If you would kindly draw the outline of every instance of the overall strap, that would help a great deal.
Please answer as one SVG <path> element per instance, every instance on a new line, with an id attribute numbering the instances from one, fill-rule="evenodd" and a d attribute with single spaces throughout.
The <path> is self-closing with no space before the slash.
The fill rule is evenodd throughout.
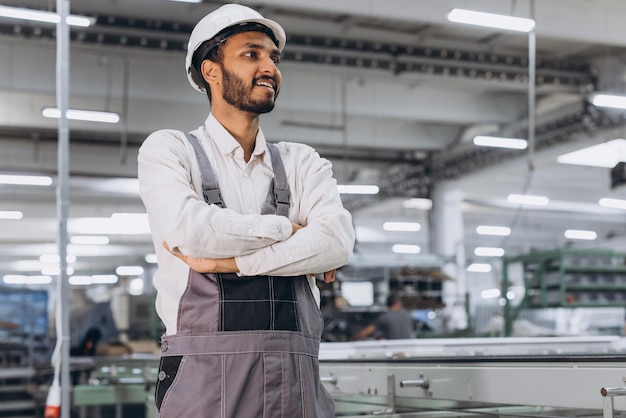
<path id="1" fill-rule="evenodd" d="M 214 204 L 223 208 L 225 207 L 217 181 L 216 177 L 209 160 L 205 152 L 197 138 L 192 133 L 187 133 L 185 136 L 193 147 L 200 167 L 202 180 L 203 194 L 205 201 L 210 204 Z"/>
<path id="2" fill-rule="evenodd" d="M 276 144 L 265 142 L 270 155 L 274 174 L 274 178 L 270 187 L 270 193 L 273 188 L 273 199 L 276 206 L 276 214 L 283 216 L 288 217 L 288 213 L 290 204 L 290 190 L 287 182 L 287 178 L 283 162 Z"/>

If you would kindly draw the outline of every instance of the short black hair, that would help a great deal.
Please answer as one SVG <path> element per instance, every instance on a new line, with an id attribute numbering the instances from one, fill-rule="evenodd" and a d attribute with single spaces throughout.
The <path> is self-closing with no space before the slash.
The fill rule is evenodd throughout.
<path id="1" fill-rule="evenodd" d="M 389 307 L 393 306 L 394 305 L 400 300 L 398 296 L 397 295 L 392 293 L 393 294 L 388 295 L 387 299 L 386 300 L 386 306 Z"/>

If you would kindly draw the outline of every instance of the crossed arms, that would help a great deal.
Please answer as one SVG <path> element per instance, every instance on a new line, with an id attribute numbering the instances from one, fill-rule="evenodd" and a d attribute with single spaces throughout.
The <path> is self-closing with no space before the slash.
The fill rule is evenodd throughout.
<path id="1" fill-rule="evenodd" d="M 288 149 L 285 165 L 295 178 L 290 183 L 293 200 L 292 220 L 275 215 L 242 214 L 205 203 L 195 190 L 200 190 L 201 180 L 188 174 L 198 171 L 193 152 L 184 138 L 175 131 L 159 131 L 149 137 L 141 148 L 138 159 L 139 165 L 140 193 L 148 212 L 155 241 L 164 243 L 166 250 L 196 270 L 207 272 L 235 272 L 247 276 L 266 274 L 287 276 L 325 272 L 325 280 L 333 280 L 334 270 L 347 262 L 352 252 L 354 237 L 350 214 L 342 207 L 329 162 L 321 158 L 311 148 L 297 144 Z M 295 158 L 296 164 L 288 158 Z"/>

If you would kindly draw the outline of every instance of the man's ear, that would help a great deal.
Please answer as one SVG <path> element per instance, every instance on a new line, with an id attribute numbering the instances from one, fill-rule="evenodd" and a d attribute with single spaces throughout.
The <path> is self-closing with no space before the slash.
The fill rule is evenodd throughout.
<path id="1" fill-rule="evenodd" d="M 218 73 L 219 75 L 219 65 L 213 61 L 209 60 L 204 60 L 201 65 L 201 69 L 202 75 L 205 81 L 210 84 L 216 84 L 219 80 Z"/>

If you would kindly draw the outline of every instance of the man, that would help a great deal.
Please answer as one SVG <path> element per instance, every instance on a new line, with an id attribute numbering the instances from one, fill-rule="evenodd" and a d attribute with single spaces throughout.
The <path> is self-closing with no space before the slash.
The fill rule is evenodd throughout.
<path id="1" fill-rule="evenodd" d="M 208 95 L 212 110 L 203 126 L 188 134 L 166 129 L 149 135 L 138 155 L 140 193 L 148 213 L 159 266 L 153 280 L 157 291 L 156 309 L 166 328 L 156 390 L 156 403 L 160 418 L 255 418 L 334 418 L 334 403 L 319 381 L 318 354 L 322 323 L 314 275 L 323 272 L 325 281 L 334 281 L 334 270 L 348 262 L 355 240 L 350 215 L 342 206 L 330 164 L 308 146 L 292 143 L 269 144 L 259 126 L 259 115 L 272 111 L 283 79 L 278 66 L 286 38 L 281 25 L 244 6 L 229 3 L 204 17 L 191 32 L 186 60 L 187 75 L 192 87 Z"/>
<path id="2" fill-rule="evenodd" d="M 384 339 L 406 339 L 414 337 L 413 326 L 413 319 L 410 314 L 403 307 L 401 300 L 394 294 L 390 294 L 386 301 L 387 311 L 379 316 L 375 322 L 360 330 L 353 338 L 357 340 L 373 336 Z"/>

